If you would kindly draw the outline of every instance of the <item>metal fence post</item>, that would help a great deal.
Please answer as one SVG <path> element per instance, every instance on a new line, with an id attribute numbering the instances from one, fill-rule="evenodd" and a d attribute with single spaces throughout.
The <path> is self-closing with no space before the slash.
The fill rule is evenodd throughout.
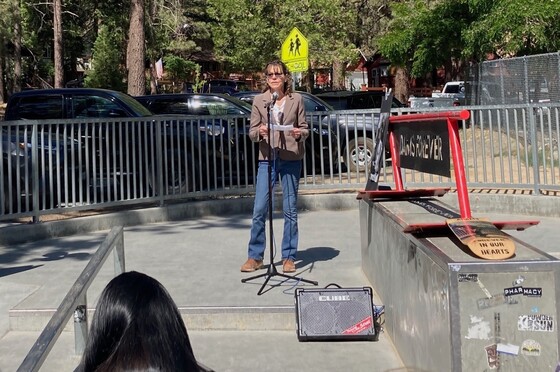
<path id="1" fill-rule="evenodd" d="M 115 276 L 117 276 L 125 271 L 125 266 L 124 243 L 124 237 L 122 233 L 121 233 L 117 240 L 115 245 L 113 254 L 114 258 L 114 270 Z"/>
<path id="2" fill-rule="evenodd" d="M 74 319 L 75 348 L 75 355 L 82 355 L 85 349 L 86 342 L 88 335 L 87 303 L 87 295 L 84 293 L 74 311 L 73 317 Z"/>
<path id="3" fill-rule="evenodd" d="M 540 183 L 539 160 L 538 156 L 537 135 L 537 131 L 535 121 L 534 108 L 532 105 L 528 105 L 527 112 L 528 120 L 530 127 L 531 148 L 533 171 L 534 178 L 533 187 L 534 194 L 537 195 L 541 192 L 539 187 Z"/>
<path id="4" fill-rule="evenodd" d="M 529 82 L 528 67 L 528 63 L 527 58 L 525 55 L 522 60 L 523 61 L 524 75 L 524 102 L 528 104 L 531 103 L 529 96 Z"/>
<path id="5" fill-rule="evenodd" d="M 39 186 L 40 188 L 39 179 L 38 140 L 38 124 L 32 124 L 31 145 L 31 168 L 32 190 L 32 209 L 34 212 L 32 219 L 33 223 L 37 223 L 40 222 L 39 213 Z"/>
<path id="6" fill-rule="evenodd" d="M 163 206 L 165 202 L 165 195 L 167 192 L 167 190 L 164 191 L 164 181 L 163 183 L 164 172 L 163 168 L 164 166 L 163 155 L 162 136 L 163 132 L 162 127 L 164 124 L 162 120 L 154 120 L 152 121 L 156 126 L 156 139 L 155 143 L 156 145 L 156 160 L 157 168 L 156 166 L 158 197 L 160 206 Z"/>

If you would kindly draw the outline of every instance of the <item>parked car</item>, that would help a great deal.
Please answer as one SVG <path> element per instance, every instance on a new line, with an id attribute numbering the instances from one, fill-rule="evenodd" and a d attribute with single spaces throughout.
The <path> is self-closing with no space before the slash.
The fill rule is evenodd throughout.
<path id="1" fill-rule="evenodd" d="M 176 94 L 156 95 L 136 97 L 139 102 L 156 114 L 177 115 L 188 115 L 200 117 L 212 115 L 233 115 L 237 117 L 236 122 L 233 118 L 211 119 L 213 123 L 220 119 L 220 124 L 224 126 L 226 133 L 224 137 L 229 139 L 228 142 L 231 148 L 223 149 L 225 157 L 227 151 L 237 155 L 239 159 L 250 162 L 253 166 L 256 160 L 251 158 L 257 154 L 258 148 L 257 144 L 253 144 L 254 150 L 248 152 L 246 143 L 250 143 L 248 135 L 251 111 L 251 105 L 247 102 L 236 97 L 222 94 L 203 93 L 201 94 Z M 312 150 L 307 152 L 306 160 L 308 172 L 313 168 L 317 170 L 321 169 L 321 163 L 325 169 L 329 166 L 328 160 L 332 158 L 332 152 L 336 152 L 336 134 L 331 131 L 328 124 L 320 122 L 315 122 L 315 126 L 312 131 L 313 135 L 307 138 L 307 148 Z M 231 131 L 233 127 L 237 128 L 233 135 L 227 135 L 227 131 Z M 251 165 L 248 170 L 254 170 Z M 233 147 L 234 151 L 230 151 Z"/>
<path id="2" fill-rule="evenodd" d="M 71 194 L 76 198 L 81 184 L 83 188 L 96 193 L 102 188 L 106 189 L 100 192 L 107 193 L 108 180 L 116 180 L 112 175 L 124 169 L 118 161 L 121 146 L 115 146 L 114 150 L 107 148 L 107 135 L 120 144 L 120 136 L 103 129 L 108 127 L 107 123 L 76 123 L 77 119 L 141 117 L 150 118 L 152 114 L 130 96 L 120 92 L 100 89 L 79 88 L 28 90 L 11 95 L 7 103 L 1 141 L 7 144 L 17 144 L 19 162 L 12 156 L 11 163 L 4 159 L 5 169 L 11 169 L 11 182 L 5 184 L 13 187 L 12 198 L 20 197 L 22 204 L 29 203 L 33 195 L 33 188 L 32 180 L 37 179 L 39 183 L 39 199 L 43 208 L 52 208 L 71 201 Z M 32 158 L 32 128 L 37 128 L 39 157 L 38 161 L 39 171 L 34 173 Z M 28 124 L 27 120 L 40 120 L 32 127 Z M 12 200 L 15 206 L 18 201 Z M 136 137 L 127 136 L 131 140 Z"/>
<path id="3" fill-rule="evenodd" d="M 251 106 L 245 102 L 224 94 L 200 93 L 184 93 L 180 94 L 164 94 L 140 96 L 134 98 L 143 105 L 147 109 L 157 115 L 166 114 L 203 116 L 214 115 L 250 115 L 251 111 Z"/>
<path id="4" fill-rule="evenodd" d="M 431 97 L 415 97 L 413 96 L 409 97 L 408 104 L 411 108 L 447 107 L 455 107 L 465 105 L 465 86 L 464 81 L 452 81 L 445 84 L 441 92 L 435 91 L 432 93 Z"/>
<path id="5" fill-rule="evenodd" d="M 200 144 L 193 142 L 186 145 L 186 152 L 190 154 L 192 163 L 196 165 L 195 173 L 198 180 L 202 179 L 205 186 L 211 186 L 222 180 L 237 180 L 239 175 L 243 173 L 244 168 L 235 166 L 239 163 L 244 164 L 248 157 L 254 156 L 252 152 L 246 150 L 250 141 L 243 142 L 243 138 L 247 136 L 248 121 L 250 116 L 251 107 L 245 103 L 225 94 L 217 93 L 183 93 L 179 94 L 165 94 L 138 96 L 134 98 L 156 115 L 169 116 L 170 120 L 169 124 L 174 127 L 176 123 L 193 123 L 202 130 L 212 134 L 208 142 Z"/>
<path id="6" fill-rule="evenodd" d="M 353 114 L 351 113 L 339 113 L 329 104 L 317 96 L 306 92 L 297 91 L 303 98 L 308 122 L 315 122 L 328 123 L 332 132 L 337 136 L 339 150 L 338 155 L 342 161 L 342 165 L 348 168 L 352 171 L 357 171 L 364 172 L 370 164 L 374 150 L 373 133 L 378 121 L 378 115 L 362 112 Z M 242 92 L 232 95 L 248 103 L 252 103 L 254 97 L 261 92 L 255 91 L 250 92 Z"/>
<path id="7" fill-rule="evenodd" d="M 1 133 L 2 171 L 0 192 L 0 213 L 19 213 L 31 210 L 34 185 L 30 177 L 33 172 L 32 150 L 34 145 L 37 151 L 37 163 L 41 165 L 37 173 L 39 202 L 42 207 L 56 207 L 60 195 L 65 195 L 66 191 L 61 184 L 66 180 L 73 179 L 78 172 L 78 167 L 69 160 L 78 157 L 77 151 L 78 147 L 76 141 L 59 134 L 48 131 L 40 131 L 36 137 L 36 145 L 33 144 L 32 133 L 24 126 L 17 126 L 2 126 Z"/>
<path id="8" fill-rule="evenodd" d="M 87 198 L 97 201 L 110 201 L 149 196 L 164 190 L 158 190 L 159 182 L 156 178 L 157 164 L 155 149 L 160 138 L 164 149 L 165 165 L 173 164 L 172 160 L 180 155 L 175 145 L 178 139 L 189 140 L 194 143 L 206 143 L 214 134 L 192 121 L 164 128 L 158 138 L 157 123 L 153 114 L 135 99 L 124 93 L 101 89 L 77 88 L 66 89 L 31 90 L 13 94 L 8 101 L 5 118 L 7 127 L 17 127 L 24 128 L 29 125 L 27 120 L 41 120 L 36 125 L 39 132 L 54 133 L 75 141 L 74 147 L 78 153 L 73 156 L 72 167 L 80 167 L 80 179 L 71 179 L 68 183 L 68 188 L 73 187 L 73 193 L 87 192 Z M 187 171 L 179 172 L 174 169 L 162 169 L 164 176 L 163 187 L 168 191 L 185 190 Z M 33 175 L 30 171 L 24 174 L 18 173 L 28 179 Z M 44 189 L 45 193 L 55 192 L 49 183 L 49 189 Z M 62 190 L 63 194 L 70 195 L 70 190 Z M 26 192 L 28 198 L 32 189 L 28 188 Z M 23 139 L 23 142 L 30 141 L 30 136 Z M 137 120 L 125 120 L 133 117 Z M 74 187 L 84 188 L 79 190 Z"/>
<path id="9" fill-rule="evenodd" d="M 27 90 L 11 95 L 8 101 L 4 120 L 20 120 L 24 119 L 31 120 L 64 119 L 89 118 L 147 117 L 154 115 L 126 93 L 102 89 L 84 88 L 67 88 L 61 89 Z"/>
<path id="10" fill-rule="evenodd" d="M 325 92 L 316 94 L 317 97 L 328 103 L 336 110 L 346 110 L 369 109 L 380 109 L 383 97 L 385 96 L 385 92 L 381 91 L 332 91 L 330 92 Z M 405 105 L 395 98 L 393 98 L 392 107 L 395 108 L 405 107 Z"/>
<path id="11" fill-rule="evenodd" d="M 203 93 L 222 93 L 230 95 L 242 91 L 250 90 L 245 82 L 236 80 L 222 79 L 213 79 L 215 80 L 210 80 L 203 85 Z"/>

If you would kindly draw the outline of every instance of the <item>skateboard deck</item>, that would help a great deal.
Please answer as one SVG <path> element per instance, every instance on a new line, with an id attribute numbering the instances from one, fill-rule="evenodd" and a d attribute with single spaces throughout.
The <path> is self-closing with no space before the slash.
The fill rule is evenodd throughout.
<path id="1" fill-rule="evenodd" d="M 446 220 L 447 226 L 462 243 L 469 248 L 472 253 L 478 257 L 489 260 L 500 260 L 512 257 L 515 253 L 515 244 L 513 239 L 496 227 L 491 221 L 480 219 L 465 219 L 458 218 Z"/>
<path id="2" fill-rule="evenodd" d="M 416 234 L 421 233 L 439 233 L 443 231 L 448 231 L 449 228 L 444 220 L 440 222 L 424 223 L 419 223 L 406 225 L 403 229 L 403 232 L 408 233 Z M 540 222 L 536 220 L 528 220 L 524 221 L 491 221 L 498 229 L 503 230 L 513 230 L 522 231 L 530 227 L 537 225 Z"/>
<path id="3" fill-rule="evenodd" d="M 369 200 L 382 199 L 402 199 L 424 197 L 437 196 L 439 197 L 444 195 L 451 189 L 447 188 L 430 188 L 428 189 L 398 190 L 387 190 L 359 191 L 358 194 L 357 199 Z"/>

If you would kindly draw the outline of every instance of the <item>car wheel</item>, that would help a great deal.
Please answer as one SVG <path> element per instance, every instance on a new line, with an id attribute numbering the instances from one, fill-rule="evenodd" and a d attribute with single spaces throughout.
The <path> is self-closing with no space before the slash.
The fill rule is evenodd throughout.
<path id="1" fill-rule="evenodd" d="M 374 150 L 374 143 L 371 138 L 363 137 L 359 137 L 361 138 L 354 139 L 349 142 L 349 167 L 350 171 L 354 172 L 358 171 L 361 172 L 366 171 L 367 167 L 371 164 L 372 159 Z"/>

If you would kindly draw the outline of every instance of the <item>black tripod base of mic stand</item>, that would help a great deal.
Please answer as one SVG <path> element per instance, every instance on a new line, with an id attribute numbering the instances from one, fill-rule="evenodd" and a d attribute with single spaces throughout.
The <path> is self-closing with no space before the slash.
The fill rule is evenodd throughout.
<path id="1" fill-rule="evenodd" d="M 264 289 L 270 279 L 275 276 L 278 276 L 298 281 L 315 285 L 318 285 L 319 282 L 288 275 L 287 274 L 279 273 L 272 261 L 268 267 L 268 268 L 266 273 L 261 274 L 257 275 L 247 278 L 241 280 L 242 283 L 255 279 L 261 278 L 262 277 L 266 277 L 265 281 L 260 288 L 257 294 L 261 296 L 264 292 Z"/>

